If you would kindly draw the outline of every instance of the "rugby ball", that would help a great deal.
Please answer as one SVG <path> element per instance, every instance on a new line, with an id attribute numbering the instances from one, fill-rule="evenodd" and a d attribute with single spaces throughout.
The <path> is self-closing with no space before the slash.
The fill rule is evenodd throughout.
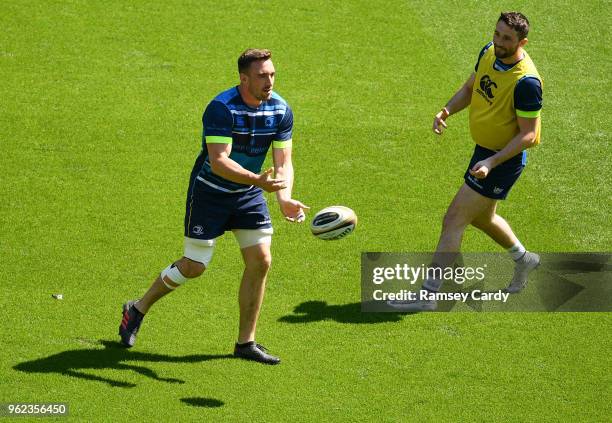
<path id="1" fill-rule="evenodd" d="M 348 207 L 340 206 L 330 206 L 319 211 L 314 217 L 310 225 L 311 231 L 316 237 L 325 240 L 336 240 L 344 237 L 351 233 L 355 229 L 358 220 L 354 211 Z"/>

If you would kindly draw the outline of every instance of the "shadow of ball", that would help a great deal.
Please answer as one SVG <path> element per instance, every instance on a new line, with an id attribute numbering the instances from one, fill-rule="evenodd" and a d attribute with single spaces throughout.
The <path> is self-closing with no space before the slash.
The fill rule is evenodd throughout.
<path id="1" fill-rule="evenodd" d="M 198 407 L 216 408 L 224 405 L 224 402 L 216 399 L 211 398 L 193 397 L 188 398 L 181 398 L 180 401 L 188 405 Z"/>

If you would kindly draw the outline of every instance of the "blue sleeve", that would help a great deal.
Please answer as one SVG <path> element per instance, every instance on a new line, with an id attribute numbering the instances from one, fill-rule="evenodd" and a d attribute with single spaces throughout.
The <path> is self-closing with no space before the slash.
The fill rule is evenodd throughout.
<path id="1" fill-rule="evenodd" d="M 286 111 L 280 122 L 275 140 L 282 141 L 286 141 L 292 139 L 293 119 L 293 114 L 291 109 L 288 105 Z"/>
<path id="2" fill-rule="evenodd" d="M 212 101 L 207 107 L 202 117 L 203 127 L 203 137 L 210 136 L 232 137 L 233 121 L 232 114 L 224 104 L 218 101 Z"/>
<path id="3" fill-rule="evenodd" d="M 515 109 L 526 111 L 537 111 L 542 109 L 542 89 L 541 82 L 535 77 L 526 76 L 517 82 L 514 92 L 514 101 Z"/>
<path id="4" fill-rule="evenodd" d="M 493 42 L 490 42 L 482 48 L 479 54 L 478 58 L 474 71 L 476 72 L 478 71 L 478 67 L 481 59 L 485 53 L 493 44 Z"/>

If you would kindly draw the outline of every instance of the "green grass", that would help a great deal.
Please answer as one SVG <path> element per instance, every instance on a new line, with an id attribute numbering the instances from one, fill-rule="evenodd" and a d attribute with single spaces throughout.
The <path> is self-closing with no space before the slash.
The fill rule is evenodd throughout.
<path id="1" fill-rule="evenodd" d="M 489 40 L 500 9 L 521 9 L 532 21 L 528 49 L 545 81 L 542 145 L 530 152 L 528 169 L 500 209 L 529 249 L 540 251 L 610 251 L 611 230 L 608 220 L 612 202 L 610 159 L 610 68 L 609 1 L 501 2 L 493 8 L 486 2 L 313 1 L 152 2 L 6 1 L 0 9 L 0 265 L 3 352 L 0 356 L 0 402 L 68 402 L 74 421 L 178 420 L 341 421 L 604 421 L 610 414 L 610 315 L 606 313 L 454 313 L 415 315 L 359 314 L 359 259 L 361 251 L 428 251 L 435 247 L 444 211 L 459 185 L 471 149 L 466 114 L 452 117 L 443 139 L 430 134 L 431 118 L 470 74 L 480 48 Z M 114 348 L 121 302 L 141 295 L 159 271 L 182 253 L 182 223 L 188 175 L 200 146 L 201 112 L 213 96 L 237 82 L 235 59 L 249 45 L 272 48 L 277 72 L 276 89 L 294 108 L 295 197 L 317 209 L 336 203 L 353 207 L 361 220 L 356 232 L 342 241 L 325 243 L 312 237 L 306 227 L 284 223 L 270 196 L 275 230 L 272 268 L 257 339 L 283 358 L 283 365 L 271 368 L 220 357 L 231 352 L 237 325 L 237 289 L 241 266 L 239 251 L 231 235 L 219 242 L 208 273 L 157 304 L 145 321 L 136 348 L 127 351 Z M 463 244 L 466 251 L 499 251 L 484 235 L 470 229 Z M 182 398 L 210 398 L 199 407 L 189 406 Z M 313 300 L 307 315 L 293 313 L 298 306 Z M 51 293 L 64 293 L 64 301 L 52 300 Z M 69 375 L 70 367 L 90 377 Z M 156 378 L 182 379 L 182 385 Z"/>

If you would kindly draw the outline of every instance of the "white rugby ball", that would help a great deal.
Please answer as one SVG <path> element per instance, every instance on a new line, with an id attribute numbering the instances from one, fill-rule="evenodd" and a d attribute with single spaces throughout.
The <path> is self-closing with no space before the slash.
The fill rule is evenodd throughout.
<path id="1" fill-rule="evenodd" d="M 320 239 L 327 240 L 336 240 L 344 237 L 351 233 L 355 229 L 358 220 L 354 211 L 348 207 L 340 206 L 330 206 L 319 211 L 314 217 L 311 223 L 311 232 Z"/>

